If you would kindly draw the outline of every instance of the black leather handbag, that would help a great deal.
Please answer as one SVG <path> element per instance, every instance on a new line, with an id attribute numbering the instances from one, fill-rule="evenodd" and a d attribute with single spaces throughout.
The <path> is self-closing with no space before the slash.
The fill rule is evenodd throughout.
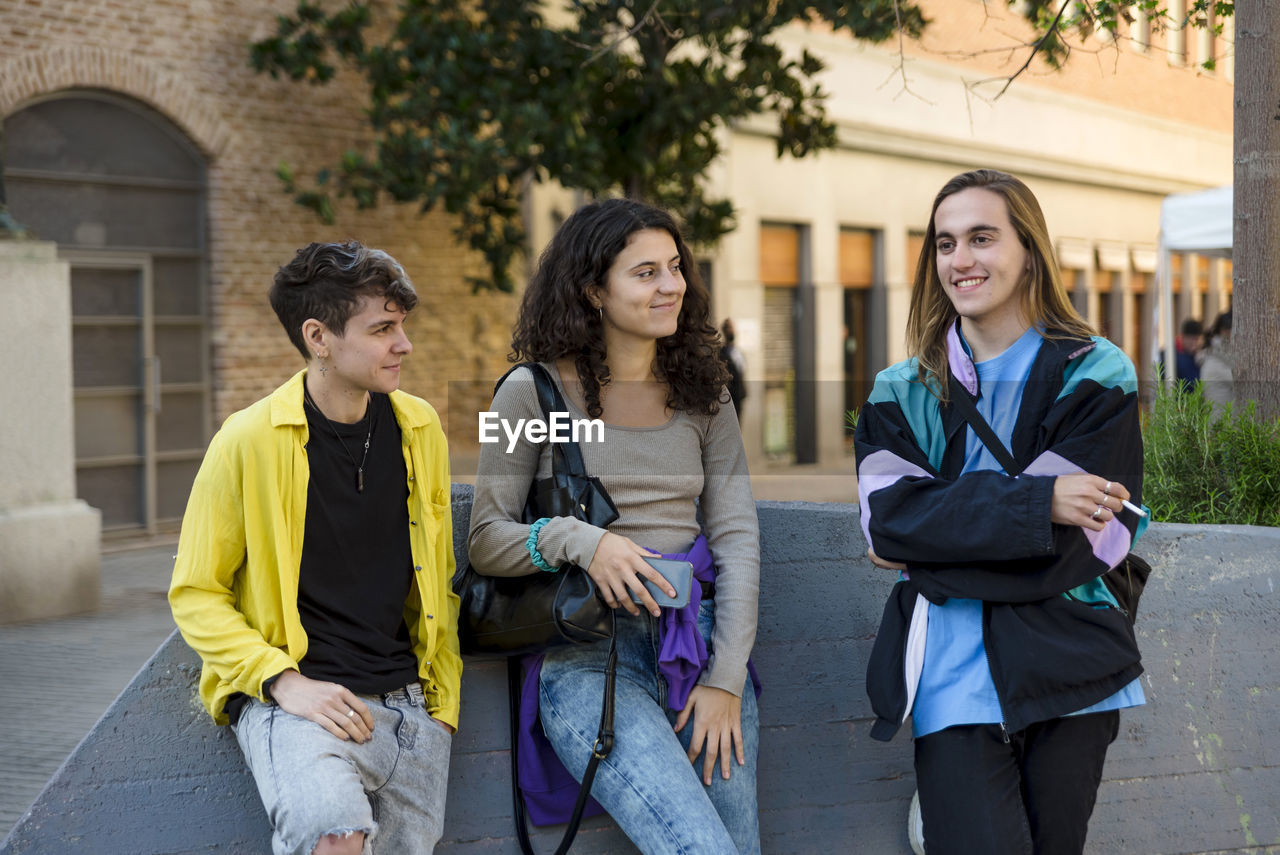
<path id="1" fill-rule="evenodd" d="M 596 585 L 582 568 L 567 562 L 555 573 L 540 572 L 520 577 L 495 577 L 478 574 L 469 564 L 453 579 L 453 590 L 460 596 L 459 633 L 462 652 L 516 655 L 538 652 L 552 645 L 606 640 L 612 635 L 612 612 L 597 594 Z M 553 475 L 531 485 L 522 520 L 530 524 L 538 519 L 570 515 L 603 529 L 618 519 L 618 512 L 607 491 L 596 477 L 587 475 L 580 448 L 573 442 L 553 443 Z M 543 365 L 532 363 L 523 365 L 533 373 L 544 418 L 549 420 L 551 412 L 566 412 L 565 402 Z M 510 371 L 495 385 L 495 390 L 510 375 Z"/>

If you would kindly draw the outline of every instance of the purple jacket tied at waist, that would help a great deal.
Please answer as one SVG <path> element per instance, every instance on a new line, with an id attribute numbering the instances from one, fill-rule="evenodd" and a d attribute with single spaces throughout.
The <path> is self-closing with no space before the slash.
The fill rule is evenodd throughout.
<path id="1" fill-rule="evenodd" d="M 538 826 L 569 822 L 580 785 L 563 766 L 544 734 L 538 715 L 540 671 L 544 653 L 525 657 L 521 695 L 518 743 L 518 782 L 531 821 Z M 700 585 L 692 585 L 688 604 L 681 609 L 663 608 L 661 614 L 658 667 L 668 684 L 668 707 L 674 710 L 682 710 L 710 656 L 696 624 L 702 596 Z M 690 561 L 697 582 L 715 582 L 716 569 L 705 537 L 700 535 L 686 554 L 661 554 L 663 558 Z M 584 811 L 584 817 L 604 813 L 603 808 L 592 798 Z M 748 660 L 748 668 L 756 695 L 760 695 L 761 683 L 752 663 Z"/>

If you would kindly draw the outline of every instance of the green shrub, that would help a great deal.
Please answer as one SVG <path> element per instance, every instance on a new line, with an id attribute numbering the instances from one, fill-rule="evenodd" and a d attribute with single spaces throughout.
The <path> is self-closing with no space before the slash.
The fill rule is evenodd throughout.
<path id="1" fill-rule="evenodd" d="M 1213 416 L 1211 404 L 1203 396 L 1199 383 L 1188 392 L 1159 388 L 1151 412 L 1144 422 L 1143 435 L 1145 448 L 1143 501 L 1152 509 L 1152 518 L 1157 521 L 1200 524 L 1243 524 L 1280 526 L 1280 419 L 1265 421 L 1256 416 L 1253 402 L 1235 411 L 1230 405 L 1220 418 Z"/>

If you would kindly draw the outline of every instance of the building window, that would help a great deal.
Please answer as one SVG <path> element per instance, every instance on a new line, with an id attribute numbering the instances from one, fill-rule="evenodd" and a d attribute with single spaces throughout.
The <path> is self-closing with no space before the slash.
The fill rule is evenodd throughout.
<path id="1" fill-rule="evenodd" d="M 1120 306 L 1117 305 L 1117 299 L 1121 296 L 1118 288 L 1114 287 L 1116 276 L 1114 272 L 1109 270 L 1097 270 L 1094 274 L 1094 285 L 1098 298 L 1097 326 L 1099 334 L 1121 347 L 1124 345 L 1123 330 L 1117 322 L 1121 314 Z"/>
<path id="2" fill-rule="evenodd" d="M 876 367 L 873 357 L 873 290 L 876 286 L 879 233 L 869 229 L 841 228 L 839 236 L 839 272 L 843 306 L 842 329 L 844 400 L 844 412 L 859 409 L 868 398 Z"/>
<path id="3" fill-rule="evenodd" d="M 906 255 L 904 268 L 906 273 L 906 280 L 909 285 L 913 286 L 925 238 L 925 232 L 913 230 L 908 232 L 906 244 Z"/>
<path id="4" fill-rule="evenodd" d="M 1151 20 L 1148 14 L 1140 10 L 1134 10 L 1133 15 L 1133 20 L 1130 26 L 1130 36 L 1132 49 L 1139 53 L 1147 53 L 1151 45 L 1151 37 L 1152 33 Z"/>
<path id="5" fill-rule="evenodd" d="M 1165 30 L 1167 60 L 1170 65 L 1183 66 L 1187 63 L 1187 33 L 1185 24 L 1186 14 L 1186 0 L 1169 0 L 1167 9 L 1170 23 Z"/>
<path id="6" fill-rule="evenodd" d="M 1195 23 L 1197 30 L 1197 61 L 1201 67 L 1201 73 L 1211 73 L 1216 67 L 1217 58 L 1216 53 L 1215 20 L 1214 12 L 1211 5 Z"/>
<path id="7" fill-rule="evenodd" d="M 764 361 L 763 444 L 766 455 L 780 460 L 792 460 L 795 454 L 796 392 L 796 348 L 795 321 L 797 310 L 796 292 L 800 282 L 801 230 L 796 225 L 765 225 L 760 228 L 760 278 L 764 287 L 763 348 Z"/>
<path id="8" fill-rule="evenodd" d="M 1154 293 L 1154 278 L 1152 273 L 1134 270 L 1130 274 L 1129 289 L 1133 299 L 1133 305 L 1126 336 L 1126 351 L 1134 362 L 1140 382 L 1145 383 L 1152 381 L 1154 377 L 1152 343 L 1152 332 L 1157 326 L 1153 313 L 1155 304 Z"/>
<path id="9" fill-rule="evenodd" d="M 1088 293 L 1085 283 L 1086 274 L 1084 270 L 1071 267 L 1062 267 L 1060 272 L 1062 277 L 1064 287 L 1067 292 L 1069 300 L 1081 317 L 1089 318 L 1088 301 Z"/>

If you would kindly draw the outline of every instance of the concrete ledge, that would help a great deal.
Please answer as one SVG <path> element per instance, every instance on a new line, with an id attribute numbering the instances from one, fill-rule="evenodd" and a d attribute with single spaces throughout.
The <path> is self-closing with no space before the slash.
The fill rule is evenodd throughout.
<path id="1" fill-rule="evenodd" d="M 1147 707 L 1124 714 L 1120 736 L 1110 754 L 1088 845 L 1091 855 L 1275 851 L 1280 842 L 1280 673 L 1274 665 L 1280 646 L 1280 529 L 1152 525 L 1138 549 L 1156 569 L 1143 600 L 1138 625 L 1147 668 Z M 761 629 L 755 657 L 767 686 L 761 701 L 761 823 L 765 853 L 854 852 L 865 855 L 909 852 L 904 819 L 914 786 L 910 741 L 904 733 L 888 746 L 869 740 L 870 715 L 863 688 L 865 663 L 891 579 L 866 563 L 856 506 L 761 502 L 763 560 Z M 269 852 L 267 821 L 230 733 L 214 727 L 195 700 L 196 658 L 176 635 L 167 641 L 76 750 L 0 847 L 1 854 L 91 851 L 106 853 Z M 502 662 L 471 659 L 464 678 L 463 723 L 454 747 L 443 853 L 518 853 L 510 821 L 504 672 Z M 605 817 L 585 822 L 575 854 L 635 852 Z M 461 542 L 469 517 L 469 489 L 455 487 L 455 530 Z M 538 851 L 550 851 L 559 828 L 536 835 Z"/>

